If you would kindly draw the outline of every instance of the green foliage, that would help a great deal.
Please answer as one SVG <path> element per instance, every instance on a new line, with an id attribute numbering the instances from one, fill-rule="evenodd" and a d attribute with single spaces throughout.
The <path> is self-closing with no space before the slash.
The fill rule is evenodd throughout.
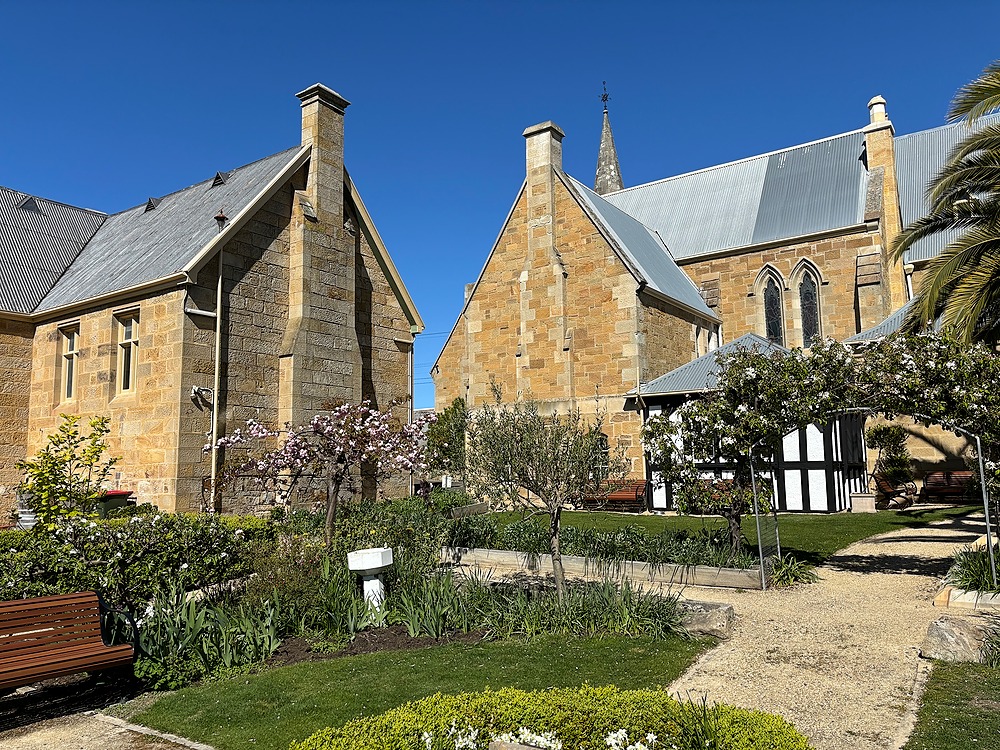
<path id="1" fill-rule="evenodd" d="M 89 420 L 89 435 L 80 434 L 80 417 L 63 414 L 57 431 L 48 437 L 46 444 L 34 457 L 17 463 L 17 468 L 25 475 L 18 490 L 27 500 L 29 507 L 37 513 L 39 522 L 52 530 L 59 518 L 93 515 L 104 493 L 104 486 L 118 458 L 104 458 L 108 447 L 105 439 L 110 431 L 108 417 L 94 417 Z"/>
<path id="2" fill-rule="evenodd" d="M 948 242 L 943 251 L 927 263 L 921 284 L 911 305 L 908 325 L 915 329 L 930 327 L 938 318 L 963 341 L 981 340 L 995 343 L 1000 332 L 1000 181 L 998 142 L 1000 125 L 994 123 L 982 124 L 978 118 L 997 111 L 1000 104 L 996 96 L 1000 67 L 995 61 L 984 72 L 980 78 L 963 87 L 952 102 L 949 119 L 964 119 L 969 127 L 963 139 L 955 146 L 929 188 L 930 207 L 926 215 L 905 227 L 893 241 L 891 253 L 898 262 L 919 239 L 947 232 Z"/>
<path id="3" fill-rule="evenodd" d="M 797 560 L 790 553 L 779 558 L 775 558 L 771 570 L 770 582 L 772 586 L 778 588 L 791 586 L 800 583 L 814 583 L 820 579 L 813 566 L 804 561 Z"/>
<path id="4" fill-rule="evenodd" d="M 983 664 L 995 668 L 1000 669 L 1000 616 L 996 615 L 988 615 L 985 633 L 984 642 L 981 649 L 981 659 Z"/>
<path id="5" fill-rule="evenodd" d="M 427 444 L 428 460 L 430 467 L 443 473 L 454 475 L 464 479 L 466 472 L 466 435 L 469 418 L 469 412 L 464 398 L 455 398 L 451 404 L 427 430 Z"/>
<path id="6" fill-rule="evenodd" d="M 277 614 L 274 606 L 268 602 L 254 608 L 232 602 L 214 603 L 206 599 L 188 596 L 182 589 L 171 587 L 156 593 L 151 603 L 137 623 L 138 627 L 136 675 L 152 689 L 175 689 L 218 670 L 229 670 L 265 661 L 281 645 L 277 632 Z"/>
<path id="7" fill-rule="evenodd" d="M 946 583 L 970 591 L 1000 593 L 1000 586 L 996 586 L 993 582 L 988 550 L 984 547 L 980 549 L 974 549 L 968 546 L 957 550 L 953 557 L 953 563 L 945 578 Z M 1000 543 L 994 546 L 995 559 L 1000 560 Z"/>
<path id="8" fill-rule="evenodd" d="M 470 419 L 468 445 L 468 486 L 473 494 L 502 506 L 526 508 L 529 512 L 544 512 L 549 518 L 549 545 L 557 591 L 561 596 L 565 585 L 560 546 L 560 521 L 563 508 L 568 504 L 580 504 L 584 498 L 605 495 L 623 482 L 631 468 L 622 445 L 610 446 L 603 432 L 603 415 L 599 414 L 593 423 L 586 422 L 577 408 L 564 415 L 543 415 L 539 403 L 532 401 L 518 401 L 512 404 L 500 404 L 502 393 L 496 389 L 496 405 L 487 404 Z"/>
<path id="9" fill-rule="evenodd" d="M 613 529 L 602 529 L 564 525 L 561 529 L 561 551 L 565 554 L 590 558 L 600 563 L 612 564 L 627 561 L 647 562 L 656 565 L 670 564 L 744 568 L 756 567 L 756 557 L 748 550 L 735 555 L 729 546 L 725 530 L 704 528 L 696 530 L 663 528 L 658 532 L 648 531 L 637 525 L 627 524 Z M 548 533 L 535 519 L 524 519 L 501 525 L 494 514 L 459 519 L 452 525 L 448 540 L 449 546 L 459 547 L 503 549 L 531 554 L 545 554 L 548 550 Z"/>
<path id="10" fill-rule="evenodd" d="M 670 741 L 677 750 L 712 747 L 730 750 L 748 750 L 766 747 L 775 750 L 809 750 L 808 741 L 787 722 L 773 715 L 726 706 L 708 707 L 681 703 L 658 690 L 623 691 L 613 687 L 587 687 L 529 692 L 515 689 L 448 695 L 438 694 L 371 717 L 357 718 L 338 728 L 327 728 L 292 746 L 292 750 L 372 750 L 390 748 L 421 750 L 454 750 L 456 737 L 460 731 L 471 748 L 485 748 L 495 734 L 516 733 L 523 726 L 538 734 L 551 733 L 568 748 L 592 748 L 615 747 L 609 737 L 639 741 L 651 733 L 667 748 Z M 704 745 L 704 739 L 711 739 L 716 744 Z"/>
<path id="11" fill-rule="evenodd" d="M 897 486 L 913 480 L 913 474 L 911 463 L 912 458 L 906 445 L 907 441 L 907 433 L 900 425 L 892 424 L 878 424 L 867 429 L 865 436 L 868 447 L 879 450 L 874 469 L 874 473 L 884 477 L 891 483 Z"/>
<path id="12" fill-rule="evenodd" d="M 252 517 L 228 517 L 188 514 L 157 514 L 102 520 L 77 517 L 60 519 L 52 532 L 37 526 L 29 532 L 7 532 L 0 536 L 0 598 L 11 599 L 92 589 L 99 591 L 111 606 L 139 612 L 156 591 L 175 585 L 185 589 L 200 588 L 248 575 L 252 571 L 253 559 L 273 545 L 274 529 L 268 523 Z"/>

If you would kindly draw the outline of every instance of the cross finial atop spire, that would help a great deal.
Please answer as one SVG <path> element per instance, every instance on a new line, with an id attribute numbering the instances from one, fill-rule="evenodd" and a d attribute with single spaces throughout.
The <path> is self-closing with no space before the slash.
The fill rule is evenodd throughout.
<path id="1" fill-rule="evenodd" d="M 619 164 L 609 119 L 607 103 L 610 98 L 606 86 L 606 81 L 602 81 L 603 91 L 601 99 L 604 106 L 602 132 L 595 181 L 595 192 L 601 195 L 624 189 Z"/>

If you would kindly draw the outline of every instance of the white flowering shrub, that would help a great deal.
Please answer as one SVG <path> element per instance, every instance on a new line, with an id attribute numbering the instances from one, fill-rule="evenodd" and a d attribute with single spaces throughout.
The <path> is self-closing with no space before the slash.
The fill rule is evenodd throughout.
<path id="1" fill-rule="evenodd" d="M 728 520 L 734 550 L 741 544 L 740 518 L 751 510 L 751 474 L 749 458 L 750 446 L 756 446 L 758 490 L 766 496 L 770 484 L 759 474 L 766 458 L 776 452 L 783 435 L 811 424 L 824 424 L 844 409 L 862 409 L 871 414 L 915 416 L 919 421 L 963 428 L 982 437 L 984 455 L 992 481 L 997 482 L 1000 453 L 1000 357 L 985 345 L 965 345 L 946 333 L 927 332 L 915 335 L 896 335 L 853 351 L 834 341 L 817 342 L 810 350 L 794 349 L 789 354 L 748 349 L 720 358 L 716 390 L 682 405 L 674 416 L 658 415 L 645 423 L 642 438 L 656 468 L 673 487 L 676 506 L 683 512 L 696 509 L 719 514 Z M 708 459 L 718 460 L 732 467 L 732 481 L 706 482 L 695 465 Z"/>

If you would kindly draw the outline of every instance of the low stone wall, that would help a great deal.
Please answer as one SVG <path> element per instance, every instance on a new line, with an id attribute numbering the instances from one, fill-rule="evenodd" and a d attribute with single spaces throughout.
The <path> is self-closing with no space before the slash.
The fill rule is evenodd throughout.
<path id="1" fill-rule="evenodd" d="M 637 584 L 668 587 L 683 586 L 705 586 L 744 589 L 762 589 L 760 569 L 744 570 L 704 566 L 654 565 L 645 562 L 625 561 L 614 563 L 604 563 L 583 557 L 563 555 L 562 560 L 566 575 L 570 577 L 609 577 L 619 579 L 626 578 Z M 443 547 L 441 553 L 443 562 L 483 569 L 511 570 L 534 574 L 544 574 L 552 569 L 551 555 L 537 555 L 503 550 Z"/>

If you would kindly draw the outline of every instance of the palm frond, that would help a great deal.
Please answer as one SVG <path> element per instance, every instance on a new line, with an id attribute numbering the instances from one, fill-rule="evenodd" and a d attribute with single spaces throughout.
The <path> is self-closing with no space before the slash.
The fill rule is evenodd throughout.
<path id="1" fill-rule="evenodd" d="M 992 308 L 1000 299 L 1000 255 L 983 258 L 981 263 L 959 279 L 946 301 L 942 313 L 942 324 L 951 328 L 963 341 L 970 342 L 975 338 L 977 330 L 982 329 L 987 321 L 982 321 L 985 311 Z"/>
<path id="2" fill-rule="evenodd" d="M 1000 108 L 1000 61 L 995 61 L 983 71 L 980 77 L 962 87 L 958 92 L 952 102 L 948 114 L 948 120 L 955 121 L 964 118 L 971 123 L 981 116 L 994 111 Z"/>

